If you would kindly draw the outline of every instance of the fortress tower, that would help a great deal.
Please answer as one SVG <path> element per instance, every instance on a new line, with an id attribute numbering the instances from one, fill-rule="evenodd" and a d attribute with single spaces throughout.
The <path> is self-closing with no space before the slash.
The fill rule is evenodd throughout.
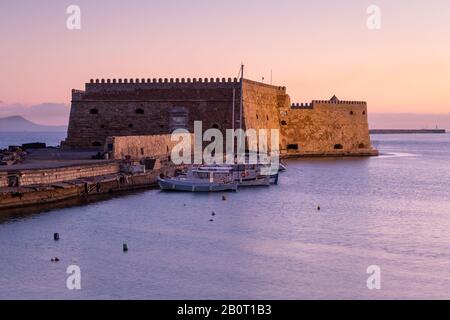
<path id="1" fill-rule="evenodd" d="M 354 155 L 369 156 L 378 155 L 378 151 L 372 147 L 369 132 L 367 113 L 367 103 L 362 101 L 340 101 L 335 95 L 329 100 L 315 100 L 309 103 L 299 103 L 293 104 L 289 107 L 280 110 L 280 123 L 282 139 L 282 145 L 285 146 L 287 153 L 293 155 L 297 154 L 307 156 L 321 155 L 325 156 L 342 155 Z"/>

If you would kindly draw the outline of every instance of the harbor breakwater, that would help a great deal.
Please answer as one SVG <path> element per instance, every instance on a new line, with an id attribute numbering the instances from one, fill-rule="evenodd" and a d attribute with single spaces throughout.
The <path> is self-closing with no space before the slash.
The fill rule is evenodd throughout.
<path id="1" fill-rule="evenodd" d="M 371 129 L 369 134 L 445 134 L 447 130 L 443 129 Z"/>
<path id="2" fill-rule="evenodd" d="M 34 206 L 62 201 L 74 198 L 81 198 L 85 199 L 93 196 L 109 194 L 121 191 L 127 191 L 144 188 L 157 187 L 157 177 L 161 174 L 171 175 L 180 167 L 166 165 L 158 169 L 137 173 L 126 173 L 118 171 L 114 173 L 104 173 L 112 164 L 104 165 L 87 165 L 55 169 L 62 177 L 71 175 L 74 179 L 67 179 L 56 182 L 47 182 L 14 187 L 4 186 L 0 188 L 0 212 L 18 208 Z M 75 171 L 80 172 L 82 171 L 89 172 L 90 176 L 76 177 L 73 172 Z M 28 170 L 28 175 L 36 176 L 43 170 L 39 169 L 37 170 Z M 44 182 L 47 178 L 42 176 Z"/>

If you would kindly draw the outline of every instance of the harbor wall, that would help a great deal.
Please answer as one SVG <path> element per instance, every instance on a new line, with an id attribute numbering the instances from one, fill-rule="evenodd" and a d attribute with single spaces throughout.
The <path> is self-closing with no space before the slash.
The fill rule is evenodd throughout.
<path id="1" fill-rule="evenodd" d="M 370 134 L 445 134 L 447 133 L 445 129 L 372 129 L 371 131 L 370 129 Z"/>
<path id="2" fill-rule="evenodd" d="M 81 201 L 87 200 L 100 195 L 106 196 L 115 192 L 126 191 L 155 187 L 157 186 L 157 178 L 162 174 L 169 176 L 173 176 L 176 170 L 180 170 L 184 166 L 176 166 L 166 163 L 165 165 L 153 170 L 147 170 L 141 173 L 136 173 L 116 172 L 119 164 L 109 167 L 105 166 L 96 168 L 94 176 L 76 178 L 72 180 L 66 180 L 55 183 L 51 182 L 43 183 L 36 185 L 22 185 L 18 187 L 6 187 L 0 188 L 0 214 L 10 212 L 14 209 L 20 212 L 22 208 L 29 210 L 28 206 L 34 208 L 33 210 L 39 211 L 41 205 L 50 205 L 75 198 Z M 79 175 L 66 175 L 67 179 L 76 177 Z M 91 165 L 83 165 L 87 171 L 89 166 L 93 170 Z M 65 168 L 66 173 L 72 171 Z"/>
<path id="3" fill-rule="evenodd" d="M 152 170 L 145 173 L 131 175 L 125 174 L 86 178 L 62 183 L 41 185 L 33 187 L 28 187 L 24 186 L 15 188 L 0 189 L 0 214 L 9 212 L 13 209 L 20 213 L 21 208 L 26 209 L 31 206 L 34 210 L 39 211 L 41 205 L 55 204 L 64 201 L 75 198 L 84 201 L 102 195 L 106 196 L 115 192 L 127 191 L 157 186 L 157 177 L 162 173 L 169 175 L 173 174 L 176 167 L 167 167 L 156 170 Z"/>
<path id="4" fill-rule="evenodd" d="M 105 149 L 110 155 L 111 159 L 132 159 L 153 158 L 162 160 L 166 160 L 170 158 L 173 147 L 180 142 L 178 141 L 171 141 L 171 135 L 165 135 L 130 136 L 122 136 L 108 137 L 106 141 Z M 191 144 L 191 150 L 193 150 L 194 139 L 194 135 L 191 134 L 185 139 L 190 138 Z"/>
<path id="5" fill-rule="evenodd" d="M 74 166 L 55 168 L 20 170 L 10 171 L 6 173 L 10 176 L 15 176 L 19 186 L 39 185 L 43 185 L 78 179 L 83 178 L 113 174 L 117 174 L 120 170 L 119 164 L 115 162 L 108 162 L 106 163 L 89 164 Z"/>

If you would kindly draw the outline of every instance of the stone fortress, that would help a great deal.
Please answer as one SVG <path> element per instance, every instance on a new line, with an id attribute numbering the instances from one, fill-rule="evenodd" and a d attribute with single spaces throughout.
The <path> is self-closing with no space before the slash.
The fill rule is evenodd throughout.
<path id="1" fill-rule="evenodd" d="M 72 102 L 67 139 L 61 144 L 68 149 L 114 149 L 112 145 L 105 147 L 116 137 L 122 137 L 121 145 L 128 136 L 131 145 L 143 140 L 146 145 L 135 146 L 134 150 L 140 149 L 144 156 L 144 148 L 149 147 L 147 139 L 138 139 L 143 136 L 168 137 L 175 129 L 184 128 L 193 133 L 195 121 L 203 121 L 203 131 L 213 127 L 222 130 L 240 127 L 240 111 L 242 94 L 242 129 L 280 129 L 280 153 L 284 157 L 319 156 L 373 156 L 379 154 L 371 145 L 369 133 L 366 102 L 358 101 L 341 101 L 335 96 L 330 100 L 319 100 L 306 103 L 292 103 L 285 87 L 270 85 L 245 79 L 241 80 L 228 78 L 204 79 L 163 79 L 96 79 L 86 83 L 84 91 L 72 90 Z M 154 152 L 159 154 L 167 151 L 160 145 Z"/>
<path id="2" fill-rule="evenodd" d="M 279 147 L 281 157 L 354 156 L 373 156 L 379 153 L 371 146 L 367 116 L 367 106 L 365 102 L 341 101 L 335 96 L 331 100 L 292 104 L 285 88 L 243 79 L 230 79 L 144 79 L 92 80 L 86 84 L 85 91 L 72 90 L 72 105 L 67 139 L 62 142 L 62 148 L 29 149 L 24 146 L 26 153 L 23 162 L 0 168 L 0 211 L 21 210 L 28 207 L 32 210 L 41 205 L 52 207 L 54 202 L 65 201 L 77 203 L 87 199 L 107 196 L 111 193 L 155 186 L 160 175 L 170 176 L 186 168 L 171 161 L 171 151 L 178 141 L 171 141 L 171 133 L 176 129 L 184 128 L 191 132 L 191 147 L 195 136 L 194 121 L 202 121 L 202 131 L 215 127 L 223 132 L 227 129 L 279 129 Z M 13 150 L 21 147 L 11 146 Z"/>

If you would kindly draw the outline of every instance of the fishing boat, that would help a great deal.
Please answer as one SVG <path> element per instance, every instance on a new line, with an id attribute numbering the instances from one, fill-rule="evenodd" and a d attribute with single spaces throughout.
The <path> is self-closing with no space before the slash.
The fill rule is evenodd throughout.
<path id="1" fill-rule="evenodd" d="M 238 185 L 240 187 L 268 186 L 272 184 L 278 184 L 278 172 L 270 172 L 270 166 L 266 165 L 254 164 L 236 164 L 232 165 L 224 164 L 219 165 L 203 165 L 199 168 L 204 171 L 221 172 L 225 172 L 229 173 L 233 176 L 234 180 Z M 271 174 L 262 174 L 263 169 L 264 169 Z"/>
<path id="2" fill-rule="evenodd" d="M 228 171 L 219 171 L 215 172 L 210 170 L 192 169 L 187 174 L 169 178 L 159 177 L 158 180 L 159 187 L 163 190 L 170 191 L 208 192 L 233 191 L 237 191 L 238 187 L 238 183 L 234 179 L 232 174 Z"/>

